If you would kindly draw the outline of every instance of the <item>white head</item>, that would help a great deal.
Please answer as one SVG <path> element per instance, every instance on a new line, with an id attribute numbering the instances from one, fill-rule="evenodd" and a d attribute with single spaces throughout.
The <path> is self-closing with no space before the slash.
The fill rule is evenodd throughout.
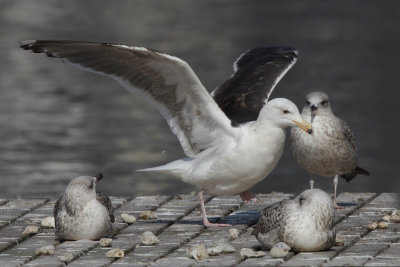
<path id="1" fill-rule="evenodd" d="M 283 98 L 275 98 L 266 103 L 260 112 L 259 119 L 257 120 L 262 120 L 266 119 L 271 122 L 284 129 L 291 126 L 297 126 L 305 131 L 310 134 L 312 133 L 312 128 L 310 124 L 306 122 L 302 119 L 298 109 L 294 103 L 287 99 Z"/>
<path id="2" fill-rule="evenodd" d="M 79 200 L 80 201 L 86 201 L 97 198 L 96 197 L 96 186 L 97 182 L 104 176 L 100 173 L 94 177 L 86 176 L 82 176 L 72 179 L 65 190 L 65 195 L 70 198 Z"/>
<path id="3" fill-rule="evenodd" d="M 309 93 L 306 97 L 306 104 L 303 108 L 302 113 L 303 115 L 322 116 L 333 115 L 330 105 L 329 101 L 328 96 L 326 93 L 319 91 L 314 91 L 316 92 Z"/>
<path id="4" fill-rule="evenodd" d="M 314 216 L 316 219 L 320 218 L 327 221 L 332 222 L 334 211 L 333 202 L 331 198 L 327 193 L 322 190 L 318 189 L 309 189 L 304 191 L 294 199 L 294 200 L 300 208 L 302 210 L 308 212 L 313 212 Z M 318 212 L 314 211 L 318 210 Z"/>

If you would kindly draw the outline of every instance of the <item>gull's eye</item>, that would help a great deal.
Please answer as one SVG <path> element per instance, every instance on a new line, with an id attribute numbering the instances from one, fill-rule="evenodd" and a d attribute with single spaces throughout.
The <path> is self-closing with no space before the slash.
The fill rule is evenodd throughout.
<path id="1" fill-rule="evenodd" d="M 300 205 L 302 205 L 304 200 L 306 199 L 304 197 L 300 197 L 299 199 Z"/>
<path id="2" fill-rule="evenodd" d="M 324 106 L 327 106 L 328 105 L 328 101 L 325 100 L 320 103 Z"/>
<path id="3" fill-rule="evenodd" d="M 94 183 L 92 180 L 89 185 L 89 189 L 93 189 Z"/>
<path id="4" fill-rule="evenodd" d="M 288 114 L 290 112 L 287 110 L 283 110 L 281 111 L 285 114 Z"/>
<path id="5" fill-rule="evenodd" d="M 309 106 L 310 104 L 310 102 L 308 101 L 306 101 L 306 105 Z"/>

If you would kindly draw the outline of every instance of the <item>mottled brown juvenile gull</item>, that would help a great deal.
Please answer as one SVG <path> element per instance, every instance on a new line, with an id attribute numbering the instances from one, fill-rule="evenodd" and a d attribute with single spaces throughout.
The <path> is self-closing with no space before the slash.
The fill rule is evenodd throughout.
<path id="1" fill-rule="evenodd" d="M 57 201 L 54 208 L 55 228 L 55 233 L 58 238 L 64 240 L 79 240 L 88 239 L 95 240 L 104 237 L 108 237 L 112 231 L 112 224 L 114 221 L 113 209 L 112 204 L 108 196 L 103 193 L 97 192 L 95 188 L 98 181 L 103 177 L 101 173 L 94 177 L 86 176 L 81 176 L 73 179 L 68 185 L 63 195 Z"/>
<path id="2" fill-rule="evenodd" d="M 291 147 L 293 155 L 299 165 L 305 168 L 311 174 L 315 174 L 323 176 L 334 176 L 334 204 L 335 208 L 340 208 L 336 202 L 336 198 L 338 179 L 338 174 L 348 182 L 354 178 L 357 174 L 369 175 L 369 172 L 357 166 L 357 153 L 354 136 L 348 124 L 333 114 L 327 94 L 319 91 L 310 93 L 306 97 L 306 104 L 302 111 L 302 118 L 313 125 L 313 135 L 305 135 L 293 128 L 291 130 Z M 314 182 L 312 179 L 310 182 L 312 188 Z"/>
<path id="3" fill-rule="evenodd" d="M 184 181 L 200 188 L 199 197 L 204 226 L 211 227 L 228 226 L 230 225 L 210 223 L 206 216 L 203 195 L 204 191 L 216 195 L 240 194 L 266 177 L 277 164 L 281 156 L 285 139 L 284 128 L 297 125 L 307 132 L 311 131 L 310 125 L 302 120 L 297 107 L 288 99 L 276 98 L 264 104 L 255 121 L 243 124 L 230 120 L 218 106 L 188 64 L 181 59 L 147 48 L 105 43 L 94 43 L 70 41 L 22 41 L 21 48 L 38 53 L 44 53 L 49 56 L 63 59 L 84 69 L 103 74 L 116 80 L 129 90 L 140 94 L 161 113 L 178 139 L 187 157 L 162 166 L 143 170 L 171 174 L 180 178 Z M 263 49 L 249 50 L 237 60 L 235 66 L 236 71 L 231 78 L 240 75 L 236 84 L 240 85 L 241 78 L 247 81 L 246 76 L 242 77 L 243 71 L 251 76 L 251 68 L 259 74 L 251 77 L 260 79 L 264 77 L 263 68 L 260 61 Z M 267 94 L 260 102 L 266 102 Z M 269 63 L 267 57 L 263 64 Z"/>
<path id="4" fill-rule="evenodd" d="M 280 242 L 284 242 L 290 246 L 295 252 L 318 251 L 326 250 L 334 245 L 336 233 L 333 224 L 334 209 L 331 197 L 326 193 L 319 189 L 308 189 L 293 199 L 289 200 L 283 200 L 265 208 L 261 215 L 253 233 L 261 244 L 269 250 L 276 244 Z"/>

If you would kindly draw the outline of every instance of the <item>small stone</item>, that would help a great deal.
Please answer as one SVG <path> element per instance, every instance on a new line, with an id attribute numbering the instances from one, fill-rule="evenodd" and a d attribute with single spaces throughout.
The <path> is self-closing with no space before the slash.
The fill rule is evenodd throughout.
<path id="1" fill-rule="evenodd" d="M 28 234 L 30 235 L 38 233 L 39 231 L 40 230 L 38 226 L 34 225 L 29 225 L 31 226 L 27 226 L 22 233 L 23 234 Z"/>
<path id="2" fill-rule="evenodd" d="M 218 245 L 220 246 L 222 250 L 221 252 L 224 253 L 233 253 L 237 250 L 236 249 L 230 242 L 226 241 L 222 242 Z"/>
<path id="3" fill-rule="evenodd" d="M 335 242 L 336 246 L 343 246 L 344 244 L 344 240 L 343 236 L 337 235 L 336 236 Z"/>
<path id="4" fill-rule="evenodd" d="M 102 247 L 111 247 L 112 245 L 112 241 L 114 241 L 110 238 L 101 238 L 99 242 Z"/>
<path id="5" fill-rule="evenodd" d="M 390 222 L 400 223 L 400 210 L 396 209 L 395 209 L 390 216 Z"/>
<path id="6" fill-rule="evenodd" d="M 382 217 L 382 220 L 387 222 L 390 221 L 390 217 L 392 217 L 390 215 L 386 215 Z"/>
<path id="7" fill-rule="evenodd" d="M 204 245 L 198 245 L 200 246 L 193 247 L 188 250 L 188 252 L 187 252 L 189 257 L 194 259 L 196 260 L 200 260 L 209 258 L 209 254 L 208 254 L 207 250 Z"/>
<path id="8" fill-rule="evenodd" d="M 49 246 L 44 246 L 36 250 L 35 253 L 37 256 L 42 255 L 54 255 L 55 249 L 54 245 L 47 245 Z"/>
<path id="9" fill-rule="evenodd" d="M 198 195 L 196 191 L 193 191 L 189 194 L 193 197 L 197 197 L 197 195 Z"/>
<path id="10" fill-rule="evenodd" d="M 253 249 L 249 248 L 242 248 L 240 252 L 240 255 L 242 259 L 249 258 L 255 258 L 264 257 L 266 254 L 266 252 L 262 251 L 254 251 Z"/>
<path id="11" fill-rule="evenodd" d="M 140 219 L 146 220 L 150 220 L 157 219 L 157 215 L 155 214 L 151 211 L 145 211 L 140 214 Z"/>
<path id="12" fill-rule="evenodd" d="M 233 229 L 229 229 L 228 231 L 232 239 L 234 239 L 238 238 L 239 234 L 239 231 L 235 228 L 231 228 Z"/>
<path id="13" fill-rule="evenodd" d="M 141 245 L 154 245 L 158 243 L 160 243 L 160 241 L 157 236 L 155 236 L 152 232 L 148 231 L 147 231 L 142 234 L 140 242 Z"/>
<path id="14" fill-rule="evenodd" d="M 58 259 L 63 262 L 68 263 L 72 261 L 74 257 L 72 253 L 66 252 L 68 253 L 65 253 L 61 255 L 57 256 Z"/>
<path id="15" fill-rule="evenodd" d="M 218 245 L 210 248 L 207 248 L 207 252 L 209 256 L 216 256 L 220 254 L 221 252 L 222 254 L 222 247 Z"/>
<path id="16" fill-rule="evenodd" d="M 124 251 L 122 249 L 118 248 L 115 248 L 110 250 L 106 253 L 106 257 L 109 258 L 120 258 L 124 257 Z"/>
<path id="17" fill-rule="evenodd" d="M 286 257 L 289 253 L 291 249 L 291 247 L 285 243 L 284 242 L 280 242 L 276 244 L 275 244 L 270 251 L 270 255 L 274 258 L 282 258 Z"/>
<path id="18" fill-rule="evenodd" d="M 218 255 L 222 253 L 232 253 L 236 251 L 235 247 L 230 243 L 227 241 L 223 240 L 220 242 L 215 246 L 207 249 L 207 251 L 210 256 L 214 256 Z"/>
<path id="19" fill-rule="evenodd" d="M 122 220 L 126 223 L 131 224 L 136 222 L 136 217 L 132 215 L 125 213 L 121 214 L 121 216 Z"/>
<path id="20" fill-rule="evenodd" d="M 379 230 L 380 229 L 387 229 L 388 227 L 388 222 L 381 221 L 383 222 L 379 222 L 377 226 Z"/>
<path id="21" fill-rule="evenodd" d="M 55 228 L 55 220 L 53 216 L 48 216 L 50 217 L 47 217 L 41 221 L 41 226 L 48 228 Z"/>
<path id="22" fill-rule="evenodd" d="M 374 230 L 378 227 L 378 223 L 377 222 L 373 222 L 369 224 L 368 223 L 367 229 L 370 230 Z"/>

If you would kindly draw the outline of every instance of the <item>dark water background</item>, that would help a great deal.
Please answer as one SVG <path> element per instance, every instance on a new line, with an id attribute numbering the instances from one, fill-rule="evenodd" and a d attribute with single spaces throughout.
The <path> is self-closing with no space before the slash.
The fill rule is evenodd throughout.
<path id="1" fill-rule="evenodd" d="M 29 39 L 65 39 L 109 42 L 149 47 L 177 56 L 187 61 L 210 91 L 230 75 L 234 59 L 247 49 L 267 45 L 285 45 L 298 48 L 300 60 L 278 85 L 272 97 L 287 97 L 302 107 L 306 93 L 318 89 L 328 93 L 335 113 L 350 124 L 356 136 L 359 149 L 359 164 L 373 173 L 370 177 L 360 176 L 348 184 L 341 179 L 338 192 L 355 191 L 392 192 L 400 188 L 399 134 L 400 98 L 399 82 L 400 58 L 400 1 L 251 1 L 243 0 L 207 1 L 162 0 L 152 1 L 74 1 L 48 0 L 32 1 L 0 0 L 0 176 L 1 182 L 0 197 L 57 196 L 61 193 L 70 179 L 82 175 L 93 175 L 100 171 L 106 176 L 99 186 L 100 190 L 115 195 L 136 195 L 188 193 L 196 188 L 179 181 L 154 174 L 135 173 L 136 169 L 160 165 L 184 156 L 178 142 L 161 116 L 142 100 L 127 92 L 112 80 L 79 70 L 57 60 L 23 51 L 18 46 L 18 41 Z M 269 177 L 251 190 L 255 192 L 283 191 L 297 193 L 308 187 L 308 176 L 306 171 L 297 166 L 287 149 L 279 164 Z M 333 188 L 331 178 L 316 178 L 316 185 L 330 192 Z"/>

